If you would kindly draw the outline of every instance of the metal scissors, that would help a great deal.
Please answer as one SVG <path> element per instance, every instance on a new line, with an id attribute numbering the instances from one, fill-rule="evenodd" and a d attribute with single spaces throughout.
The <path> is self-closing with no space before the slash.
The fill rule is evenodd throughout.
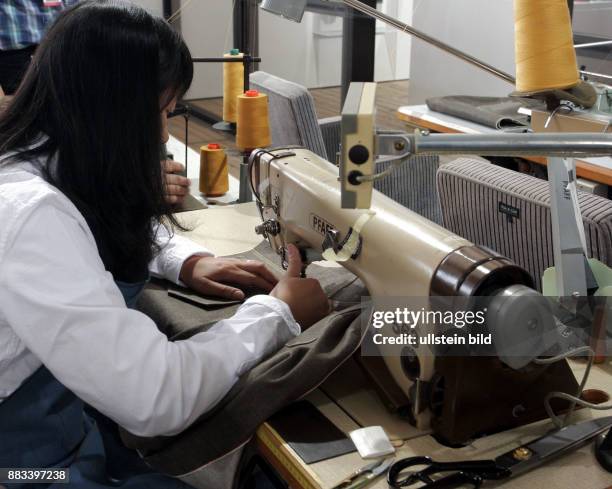
<path id="1" fill-rule="evenodd" d="M 437 462 L 426 456 L 409 457 L 398 461 L 390 467 L 387 476 L 388 486 L 395 489 L 414 486 L 419 488 L 440 489 L 463 487 L 479 488 L 487 480 L 499 480 L 514 477 L 537 467 L 561 455 L 581 446 L 589 440 L 608 429 L 612 424 L 612 416 L 577 423 L 552 432 L 527 444 L 511 450 L 493 459 L 483 460 L 448 462 Z"/>
<path id="2" fill-rule="evenodd" d="M 357 489 L 365 487 L 375 479 L 384 474 L 394 462 L 394 458 L 388 458 L 381 461 L 377 461 L 361 468 L 354 472 L 345 479 L 333 487 L 332 489 Z"/>

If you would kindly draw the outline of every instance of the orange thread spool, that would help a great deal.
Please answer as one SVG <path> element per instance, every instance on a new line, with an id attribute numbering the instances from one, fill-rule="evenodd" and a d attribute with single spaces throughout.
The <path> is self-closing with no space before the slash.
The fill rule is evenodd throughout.
<path id="1" fill-rule="evenodd" d="M 579 81 L 575 50 L 573 46 L 573 38 L 570 15 L 566 0 L 514 0 L 515 30 L 516 88 L 518 92 L 528 93 L 556 89 L 566 89 L 577 85 Z"/>
<path id="2" fill-rule="evenodd" d="M 211 143 L 200 148 L 200 172 L 199 189 L 201 193 L 211 197 L 217 197 L 223 195 L 229 191 L 229 180 L 227 158 L 225 151 L 218 143 Z"/>
<path id="3" fill-rule="evenodd" d="M 239 149 L 244 150 L 250 150 L 260 147 L 266 147 L 271 145 L 271 139 L 268 115 L 268 100 L 267 95 L 260 93 L 256 90 L 249 90 L 237 97 L 237 124 L 236 143 Z"/>

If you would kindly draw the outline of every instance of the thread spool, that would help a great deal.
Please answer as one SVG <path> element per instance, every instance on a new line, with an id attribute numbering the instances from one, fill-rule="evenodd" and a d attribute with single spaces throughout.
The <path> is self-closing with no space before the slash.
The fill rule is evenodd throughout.
<path id="1" fill-rule="evenodd" d="M 567 0 L 514 0 L 515 32 L 516 86 L 517 92 L 531 93 L 555 89 L 566 89 L 576 86 L 580 81 L 577 66 L 575 50 L 573 46 L 573 37 Z"/>
<path id="2" fill-rule="evenodd" d="M 260 93 L 256 90 L 249 90 L 237 97 L 237 123 L 236 144 L 240 150 L 251 150 L 255 148 L 270 146 L 271 142 L 268 114 L 268 100 L 267 95 Z"/>
<path id="3" fill-rule="evenodd" d="M 237 97 L 244 92 L 244 67 L 243 63 L 237 62 L 225 62 L 223 65 L 223 117 L 224 121 L 236 123 L 237 119 L 237 112 L 236 108 L 237 102 Z M 238 49 L 233 49 L 228 53 L 224 54 L 224 58 L 243 58 L 244 54 L 240 53 Z"/>
<path id="4" fill-rule="evenodd" d="M 218 197 L 228 192 L 229 188 L 229 182 L 227 156 L 224 149 L 218 144 L 213 143 L 200 147 L 200 172 L 199 189 L 201 193 L 211 197 Z"/>

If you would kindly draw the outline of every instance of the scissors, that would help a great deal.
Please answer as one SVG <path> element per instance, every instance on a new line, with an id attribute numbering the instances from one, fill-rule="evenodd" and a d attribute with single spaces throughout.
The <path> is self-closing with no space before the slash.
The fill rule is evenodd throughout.
<path id="1" fill-rule="evenodd" d="M 396 489 L 413 486 L 430 489 L 442 489 L 464 487 L 478 488 L 487 480 L 499 480 L 514 477 L 535 468 L 552 459 L 579 447 L 592 438 L 605 431 L 612 425 L 612 416 L 570 425 L 550 433 L 527 444 L 511 450 L 493 459 L 484 460 L 446 462 L 437 462 L 426 456 L 409 457 L 398 461 L 389 468 L 387 479 L 389 487 Z M 443 476 L 446 472 L 450 475 Z"/>
<path id="2" fill-rule="evenodd" d="M 378 477 L 384 474 L 394 462 L 394 458 L 389 458 L 381 461 L 377 461 L 361 468 L 354 472 L 345 479 L 333 487 L 332 489 L 358 489 L 364 487 Z"/>

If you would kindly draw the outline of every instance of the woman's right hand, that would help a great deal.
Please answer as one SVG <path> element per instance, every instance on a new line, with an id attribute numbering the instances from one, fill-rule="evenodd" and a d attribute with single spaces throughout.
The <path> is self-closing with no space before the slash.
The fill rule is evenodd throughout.
<path id="1" fill-rule="evenodd" d="M 286 275 L 277 284 L 269 294 L 287 303 L 290 308 L 294 318 L 303 329 L 306 329 L 330 313 L 330 303 L 318 280 L 310 278 L 300 278 L 302 267 L 302 262 L 298 249 L 292 243 L 287 246 L 287 255 L 288 266 Z"/>

